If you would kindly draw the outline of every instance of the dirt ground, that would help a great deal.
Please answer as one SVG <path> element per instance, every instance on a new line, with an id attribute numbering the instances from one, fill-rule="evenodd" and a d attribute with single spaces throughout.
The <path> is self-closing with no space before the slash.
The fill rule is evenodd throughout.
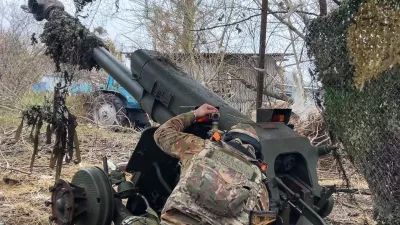
<path id="1" fill-rule="evenodd" d="M 327 224 L 338 225 L 375 225 L 376 223 L 372 218 L 373 213 L 372 202 L 372 197 L 369 192 L 368 185 L 362 177 L 348 162 L 344 162 L 344 167 L 346 170 L 347 176 L 350 181 L 350 188 L 346 188 L 345 182 L 343 180 L 334 161 L 333 157 L 330 156 L 320 159 L 318 170 L 319 183 L 325 186 L 336 185 L 337 189 L 354 190 L 354 193 L 338 192 L 333 194 L 335 205 L 332 212 L 326 220 Z"/>
<path id="2" fill-rule="evenodd" d="M 54 182 L 55 171 L 48 168 L 51 146 L 43 143 L 44 137 L 39 145 L 39 151 L 35 161 L 35 166 L 31 173 L 29 168 L 31 153 L 33 148 L 29 138 L 29 130 L 25 130 L 19 141 L 14 140 L 14 133 L 20 121 L 15 113 L 5 112 L 0 112 L 0 224 L 11 225 L 47 225 L 50 211 L 43 203 L 50 198 L 49 188 Z M 77 129 L 82 153 L 82 163 L 76 165 L 72 163 L 63 166 L 61 178 L 69 180 L 75 172 L 84 167 L 101 165 L 101 158 L 105 155 L 115 162 L 127 161 L 139 137 L 139 133 L 133 131 L 121 132 L 115 132 L 90 125 L 80 124 Z M 327 224 L 340 224 L 344 225 L 363 224 L 375 224 L 370 218 L 372 214 L 372 203 L 370 195 L 354 194 L 355 201 L 352 201 L 348 193 L 333 194 L 336 201 L 334 209 L 327 219 Z M 323 185 L 344 185 L 332 158 L 328 157 L 320 160 L 319 172 L 320 182 Z M 368 189 L 366 184 L 355 171 L 349 175 L 354 186 L 351 188 Z"/>

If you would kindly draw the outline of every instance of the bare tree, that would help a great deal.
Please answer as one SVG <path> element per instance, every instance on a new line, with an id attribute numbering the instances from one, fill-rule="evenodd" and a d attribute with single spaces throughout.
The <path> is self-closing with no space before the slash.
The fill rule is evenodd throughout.
<path id="1" fill-rule="evenodd" d="M 38 80 L 38 78 L 52 71 L 53 67 L 50 59 L 44 55 L 44 46 L 36 42 L 38 37 L 34 34 L 39 32 L 40 26 L 38 26 L 31 16 L 21 11 L 18 4 L 1 2 L 0 23 L 0 105 L 12 108 L 19 107 L 16 103 L 22 93 L 28 90 L 31 85 Z"/>
<path id="2" fill-rule="evenodd" d="M 236 98 L 232 90 L 243 92 L 247 91 L 251 92 L 256 85 L 251 82 L 256 77 L 251 75 L 257 73 L 257 66 L 251 64 L 249 59 L 241 66 L 232 66 L 229 61 L 231 57 L 230 53 L 258 54 L 259 33 L 261 5 L 259 0 L 244 1 L 234 0 L 220 0 L 216 1 L 206 0 L 165 0 L 161 1 L 153 0 L 130 0 L 123 4 L 121 3 L 117 13 L 112 14 L 113 18 L 117 20 L 123 28 L 123 37 L 129 40 L 133 48 L 146 48 L 150 46 L 155 50 L 169 55 L 174 54 L 175 59 L 188 73 L 208 87 L 230 101 Z M 278 61 L 280 67 L 285 68 L 286 72 L 265 72 L 266 80 L 265 97 L 274 99 L 289 100 L 284 95 L 284 85 L 292 80 L 292 72 L 301 75 L 311 63 L 305 54 L 305 27 L 311 19 L 325 14 L 331 6 L 332 2 L 328 5 L 326 0 L 291 0 L 287 1 L 269 0 L 268 12 L 267 48 L 269 52 L 279 52 L 294 55 L 287 61 Z M 306 84 L 307 76 L 300 77 L 300 83 Z M 232 85 L 240 85 L 244 89 L 233 89 Z M 250 94 L 245 101 L 252 101 Z M 213 57 L 205 56 L 213 53 Z"/>

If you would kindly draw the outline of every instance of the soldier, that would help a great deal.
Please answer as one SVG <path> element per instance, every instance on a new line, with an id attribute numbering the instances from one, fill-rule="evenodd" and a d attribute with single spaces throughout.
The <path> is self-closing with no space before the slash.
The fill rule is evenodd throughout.
<path id="1" fill-rule="evenodd" d="M 154 137 L 157 144 L 162 150 L 171 156 L 180 159 L 182 167 L 180 180 L 168 199 L 162 212 L 161 219 L 161 224 L 235 224 L 240 225 L 249 224 L 250 211 L 266 212 L 269 208 L 268 192 L 263 182 L 265 177 L 255 162 L 259 161 L 256 157 L 261 148 L 257 134 L 254 128 L 249 125 L 243 124 L 234 125 L 222 140 L 218 142 L 200 138 L 194 135 L 181 132 L 186 128 L 192 125 L 196 120 L 209 114 L 219 112 L 216 108 L 208 104 L 204 104 L 196 110 L 176 116 L 159 127 L 155 133 Z M 273 216 L 271 221 L 276 220 Z"/>

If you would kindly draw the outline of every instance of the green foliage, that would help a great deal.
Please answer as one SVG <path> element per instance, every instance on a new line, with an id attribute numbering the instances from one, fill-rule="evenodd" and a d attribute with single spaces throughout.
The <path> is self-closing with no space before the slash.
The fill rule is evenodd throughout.
<path id="1" fill-rule="evenodd" d="M 400 124 L 399 120 L 400 104 L 400 66 L 396 58 L 383 67 L 379 60 L 386 60 L 378 54 L 374 57 L 374 50 L 378 49 L 390 57 L 393 53 L 393 47 L 383 47 L 383 44 L 369 45 L 366 41 L 371 41 L 370 34 L 374 33 L 380 35 L 382 29 L 392 29 L 391 35 L 382 35 L 378 40 L 391 46 L 397 42 L 392 38 L 399 35 L 400 31 L 393 28 L 398 21 L 392 18 L 388 18 L 389 24 L 382 23 L 376 11 L 378 2 L 385 12 L 379 12 L 383 16 L 398 14 L 392 10 L 400 10 L 399 1 L 389 0 L 348 0 L 328 16 L 319 18 L 313 21 L 308 28 L 308 51 L 310 56 L 315 58 L 316 72 L 324 87 L 325 92 L 324 96 L 325 116 L 327 124 L 337 140 L 342 143 L 349 158 L 364 175 L 373 193 L 374 199 L 375 218 L 385 224 L 400 224 Z M 355 15 L 364 16 L 360 19 Z M 365 69 L 366 65 L 372 69 Z"/>

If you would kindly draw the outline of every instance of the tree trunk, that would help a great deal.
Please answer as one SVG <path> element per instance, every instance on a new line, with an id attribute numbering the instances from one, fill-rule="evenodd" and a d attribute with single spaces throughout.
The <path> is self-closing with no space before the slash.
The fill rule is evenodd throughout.
<path id="1" fill-rule="evenodd" d="M 264 69 L 265 65 L 266 44 L 267 16 L 268 0 L 262 0 L 262 4 L 261 23 L 260 33 L 259 58 L 259 63 L 258 68 L 262 70 Z M 264 71 L 258 71 L 257 78 L 257 82 L 256 93 L 257 91 L 256 100 L 256 109 L 261 108 L 262 106 L 263 101 L 264 83 Z"/>
<path id="2" fill-rule="evenodd" d="M 326 16 L 327 14 L 327 0 L 319 0 L 320 14 L 320 16 Z"/>
<path id="3" fill-rule="evenodd" d="M 185 52 L 189 54 L 192 66 L 192 67 L 191 71 L 193 76 L 197 81 L 199 78 L 199 74 L 195 60 L 193 49 L 194 41 L 194 32 L 191 30 L 194 30 L 195 22 L 195 15 L 196 11 L 195 0 L 183 0 L 181 4 L 181 7 L 183 15 L 183 24 L 181 44 L 182 48 Z"/>
<path id="4" fill-rule="evenodd" d="M 183 19 L 182 41 L 182 47 L 185 52 L 190 53 L 192 53 L 191 52 L 193 48 L 194 34 L 192 30 L 194 29 L 195 9 L 195 0 L 183 0 L 181 4 L 182 4 L 182 12 L 184 16 Z"/>

